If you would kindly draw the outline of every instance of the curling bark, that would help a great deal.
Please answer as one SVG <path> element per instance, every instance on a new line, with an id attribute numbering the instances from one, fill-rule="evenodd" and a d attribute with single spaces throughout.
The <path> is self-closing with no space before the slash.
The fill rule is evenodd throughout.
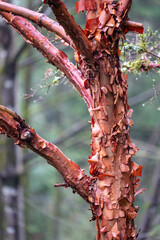
<path id="1" fill-rule="evenodd" d="M 121 72 L 119 59 L 120 51 L 118 46 L 120 38 L 124 39 L 127 32 L 131 31 L 140 33 L 144 32 L 142 24 L 129 21 L 128 16 L 132 1 L 128 0 L 110 1 L 112 0 L 79 0 L 76 4 L 77 14 L 81 11 L 87 10 L 85 32 L 81 29 L 69 13 L 61 0 L 45 0 L 44 3 L 49 5 L 66 33 L 62 33 L 67 39 L 71 39 L 76 50 L 75 59 L 77 64 L 77 68 L 74 67 L 63 53 L 57 50 L 49 41 L 36 31 L 34 27 L 21 17 L 33 20 L 33 11 L 31 18 L 21 11 L 20 18 L 7 13 L 12 11 L 12 14 L 19 15 L 17 10 L 12 9 L 0 3 L 0 13 L 6 21 L 10 23 L 20 34 L 42 53 L 49 62 L 56 65 L 68 78 L 87 103 L 91 119 L 91 128 L 92 132 L 91 139 L 91 154 L 88 159 L 90 166 L 90 173 L 92 177 L 87 177 L 84 173 L 78 166 L 68 159 L 53 145 L 40 138 L 34 131 L 19 118 L 15 117 L 9 123 L 5 121 L 7 113 L 13 117 L 14 114 L 2 107 L 0 108 L 1 118 L 0 120 L 1 132 L 7 134 L 17 140 L 19 144 L 25 145 L 43 157 L 60 172 L 68 186 L 72 187 L 80 196 L 90 203 L 93 214 L 93 220 L 96 220 L 97 228 L 97 240 L 117 240 L 136 239 L 136 232 L 134 224 L 134 218 L 136 217 L 138 208 L 134 206 L 134 201 L 139 185 L 139 179 L 136 177 L 141 175 L 142 167 L 133 162 L 130 158 L 136 153 L 137 149 L 130 139 L 129 134 L 129 129 L 133 124 L 131 119 L 132 111 L 128 105 L 127 94 L 127 75 Z M 23 134 L 24 128 L 29 136 Z M 37 41 L 40 37 L 41 41 Z"/>

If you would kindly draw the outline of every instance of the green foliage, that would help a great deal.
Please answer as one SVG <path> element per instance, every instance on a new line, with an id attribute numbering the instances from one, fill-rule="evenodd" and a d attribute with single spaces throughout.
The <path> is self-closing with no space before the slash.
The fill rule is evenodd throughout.
<path id="1" fill-rule="evenodd" d="M 146 32 L 142 34 L 139 34 L 138 37 L 134 35 L 135 36 L 129 36 L 125 42 L 120 44 L 121 56 L 122 66 L 122 70 L 126 72 L 131 72 L 135 74 L 141 73 L 143 71 L 149 71 L 150 69 L 150 63 L 155 63 L 155 64 L 160 62 L 160 35 L 158 31 L 154 31 L 154 33 L 149 27 Z M 157 73 L 159 73 L 159 70 L 157 70 Z"/>
<path id="2" fill-rule="evenodd" d="M 147 65 L 149 61 L 146 62 L 145 60 L 138 58 L 140 59 L 135 60 L 131 62 L 130 61 L 126 62 L 124 62 L 124 64 L 122 66 L 122 71 L 126 71 L 125 72 L 129 71 L 134 73 L 135 74 L 141 73 L 142 66 L 145 64 L 145 68 L 147 71 Z"/>

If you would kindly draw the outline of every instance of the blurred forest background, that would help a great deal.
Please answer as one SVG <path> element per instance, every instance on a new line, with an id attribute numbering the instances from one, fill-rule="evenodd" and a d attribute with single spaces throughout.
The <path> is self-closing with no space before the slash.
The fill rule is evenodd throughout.
<path id="1" fill-rule="evenodd" d="M 87 160 L 90 153 L 90 119 L 86 105 L 83 100 L 62 75 L 52 66 L 46 63 L 44 58 L 34 49 L 25 43 L 23 39 L 9 26 L 0 18 L 0 103 L 12 109 L 25 119 L 28 124 L 35 128 L 39 135 L 55 144 L 71 159 L 80 165 L 88 174 L 88 164 Z M 88 205 L 77 195 L 72 193 L 71 189 L 55 188 L 53 184 L 63 182 L 59 174 L 40 157 L 30 151 L 14 145 L 12 140 L 0 135 L 0 240 L 15 240 L 80 240 L 85 239 L 94 240 L 96 233 L 94 222 L 90 222 L 91 212 Z M 134 161 L 143 166 L 143 171 L 141 187 L 148 189 L 136 197 L 135 205 L 140 207 L 136 220 L 137 230 L 142 229 L 138 239 L 160 239 L 160 75 L 151 70 L 148 74 L 128 74 L 129 96 L 129 104 L 134 111 L 132 117 L 135 125 L 131 128 L 131 136 L 132 140 L 140 150 L 134 157 Z M 149 28 L 160 31 L 160 0 L 134 0 L 130 14 L 130 19 L 144 24 L 145 29 Z M 85 14 L 76 15 L 74 0 L 64 0 L 66 5 L 82 28 L 85 28 Z M 38 11 L 42 3 L 40 0 L 9 1 L 11 2 Z M 58 48 L 66 52 L 70 59 L 74 62 L 73 52 L 57 40 L 53 33 L 46 33 Z M 47 16 L 53 17 L 50 9 L 45 6 L 41 9 Z M 45 33 L 45 30 L 39 28 L 40 32 Z"/>

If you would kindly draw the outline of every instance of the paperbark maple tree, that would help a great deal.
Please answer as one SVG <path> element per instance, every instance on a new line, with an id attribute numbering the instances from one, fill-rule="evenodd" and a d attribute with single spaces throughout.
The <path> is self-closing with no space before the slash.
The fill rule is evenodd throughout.
<path id="1" fill-rule="evenodd" d="M 143 191 L 138 189 L 140 180 L 136 177 L 141 176 L 142 167 L 131 160 L 137 149 L 130 139 L 129 134 L 129 130 L 133 123 L 131 119 L 132 111 L 128 105 L 127 92 L 127 75 L 121 71 L 119 58 L 120 54 L 119 45 L 119 40 L 125 38 L 125 34 L 129 31 L 143 33 L 143 26 L 139 23 L 129 21 L 128 14 L 131 6 L 132 0 L 121 0 L 117 1 L 107 0 L 79 0 L 76 4 L 76 9 L 77 13 L 87 10 L 86 17 L 86 29 L 83 31 L 70 14 L 61 0 L 44 0 L 43 4 L 48 4 L 52 10 L 59 24 L 43 14 L 0 1 L 0 15 L 15 29 L 20 33 L 25 40 L 43 54 L 50 64 L 54 65 L 64 73 L 70 82 L 84 99 L 88 106 L 89 113 L 92 118 L 91 123 L 91 154 L 88 159 L 90 166 L 90 176 L 85 175 L 84 171 L 75 163 L 67 158 L 57 147 L 38 136 L 35 130 L 28 126 L 21 117 L 4 106 L 0 106 L 0 129 L 1 133 L 15 139 L 17 145 L 27 147 L 47 160 L 47 162 L 56 168 L 62 176 L 66 185 L 70 187 L 92 206 L 93 220 L 96 220 L 97 230 L 97 240 L 128 239 L 136 239 L 136 232 L 134 222 L 138 209 L 134 204 L 135 195 Z M 27 20 L 30 20 L 39 26 L 54 32 L 75 50 L 75 59 L 77 67 L 72 64 L 64 52 L 59 50 Z"/>

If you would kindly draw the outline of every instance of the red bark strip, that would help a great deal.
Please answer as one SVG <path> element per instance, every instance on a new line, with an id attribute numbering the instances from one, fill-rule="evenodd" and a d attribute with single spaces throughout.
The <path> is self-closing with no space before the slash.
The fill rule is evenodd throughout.
<path id="1" fill-rule="evenodd" d="M 75 46 L 73 42 L 69 36 L 67 36 L 65 31 L 63 27 L 53 20 L 49 18 L 44 14 L 33 11 L 22 7 L 13 5 L 13 4 L 2 2 L 0 2 L 0 10 L 6 12 L 10 12 L 14 14 L 15 15 L 21 16 L 36 23 L 38 26 L 46 28 L 49 31 L 54 32 L 70 45 L 71 47 L 75 48 Z"/>
<path id="2" fill-rule="evenodd" d="M 18 16 L 13 16 L 12 14 L 4 13 L 0 13 L 4 18 L 9 23 L 20 33 L 27 43 L 31 44 L 33 47 L 37 48 L 38 51 L 42 53 L 42 54 L 48 61 L 50 64 L 54 65 L 64 73 L 70 82 L 85 100 L 90 108 L 91 105 L 92 107 L 92 100 L 89 91 L 85 88 L 84 83 L 85 79 L 83 78 L 81 74 L 69 60 L 66 55 L 66 54 L 56 48 L 50 43 L 48 39 L 39 32 L 36 29 L 33 25 L 23 18 Z"/>
<path id="3" fill-rule="evenodd" d="M 144 30 L 143 25 L 142 23 L 138 23 L 133 21 L 126 21 L 125 24 L 125 28 L 126 26 L 125 32 L 128 32 L 129 31 L 141 34 L 143 34 Z"/>
<path id="4" fill-rule="evenodd" d="M 86 59 L 90 61 L 91 62 L 93 62 L 92 50 L 90 41 L 88 39 L 85 35 L 83 30 L 81 28 L 75 21 L 72 15 L 71 16 L 64 4 L 61 0 L 46 0 L 43 2 L 47 4 L 50 6 L 58 21 L 63 27 L 68 35 L 70 36 L 74 43 L 80 53 L 86 57 Z"/>
<path id="5" fill-rule="evenodd" d="M 85 201 L 89 202 L 88 198 L 89 194 L 89 189 L 90 179 L 78 165 L 69 159 L 62 153 L 58 147 L 40 137 L 35 131 L 35 130 L 25 123 L 17 114 L 13 112 L 9 109 L 5 107 L 0 105 L 0 133 L 5 134 L 9 137 L 13 138 L 16 141 L 15 144 L 20 146 L 29 148 L 36 153 L 46 159 L 49 164 L 56 168 L 63 178 L 66 184 L 79 194 Z"/>

